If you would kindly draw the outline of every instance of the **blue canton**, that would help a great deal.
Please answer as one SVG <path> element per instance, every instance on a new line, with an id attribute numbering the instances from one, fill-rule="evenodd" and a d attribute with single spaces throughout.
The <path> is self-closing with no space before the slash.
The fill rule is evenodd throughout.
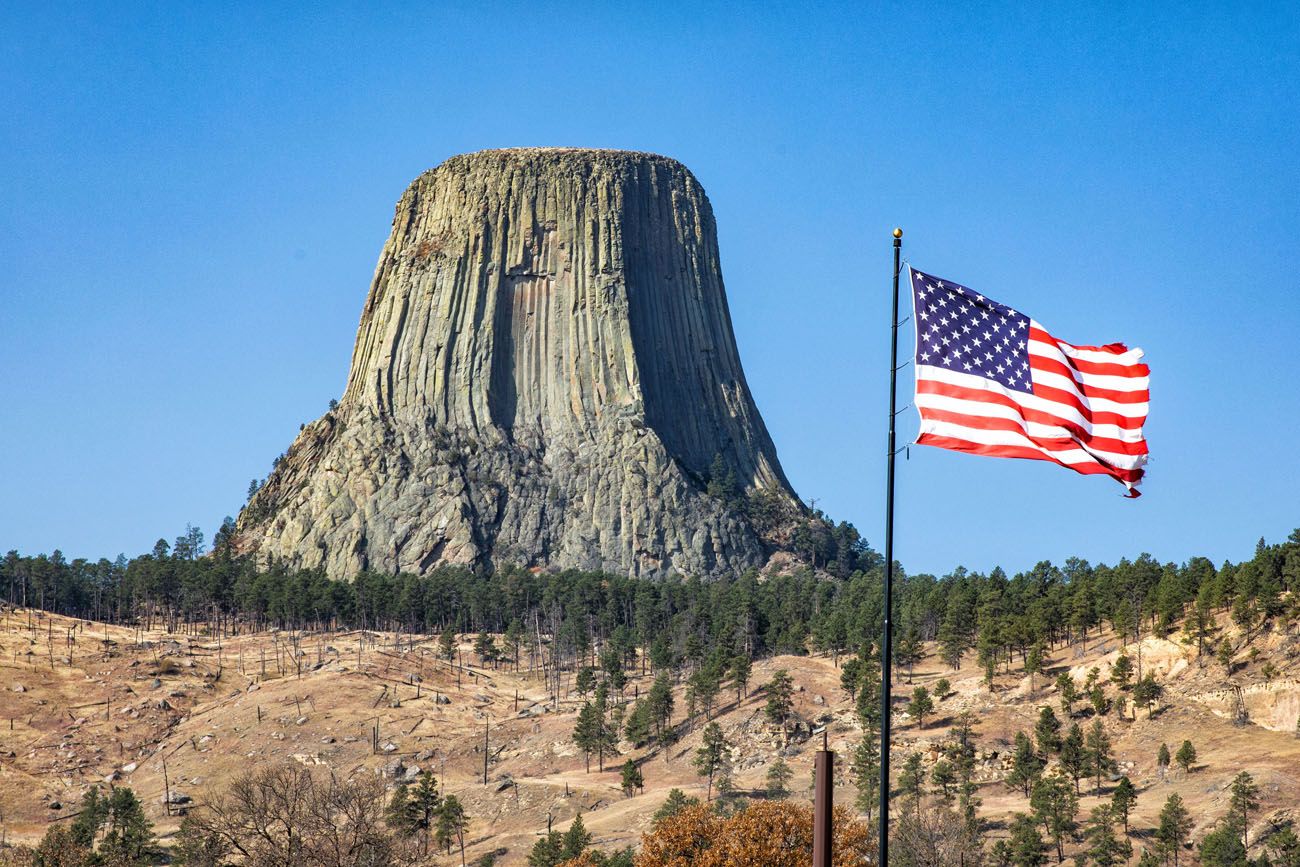
<path id="1" fill-rule="evenodd" d="M 1013 309 L 990 300 L 966 287 L 911 269 L 913 285 L 917 340 L 915 362 L 993 380 L 1008 390 L 1032 393 L 1028 349 L 1029 318 Z"/>

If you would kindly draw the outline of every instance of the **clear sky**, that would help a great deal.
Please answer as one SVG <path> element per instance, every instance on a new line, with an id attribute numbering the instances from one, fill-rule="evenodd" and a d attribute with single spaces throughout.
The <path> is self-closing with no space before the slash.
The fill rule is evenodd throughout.
<path id="1" fill-rule="evenodd" d="M 654 151 L 681 159 L 702 181 L 716 210 L 729 302 L 749 382 L 795 489 L 879 547 L 882 536 L 891 227 L 905 228 L 905 254 L 918 266 L 1020 309 L 1073 343 L 1125 342 L 1145 348 L 1152 369 L 1151 464 L 1141 500 L 1124 501 L 1120 484 L 1036 462 L 996 460 L 915 447 L 899 466 L 896 555 L 911 570 L 1018 568 L 1075 555 L 1111 562 L 1146 550 L 1164 560 L 1247 557 L 1260 535 L 1276 541 L 1300 525 L 1300 390 L 1293 381 L 1300 335 L 1300 19 L 1293 4 L 942 4 L 757 5 L 633 4 L 361 4 L 287 13 L 270 4 L 213 7 L 6 3 L 0 27 L 0 549 L 92 556 L 139 553 L 193 521 L 209 533 L 242 506 L 247 486 L 342 389 L 362 303 L 399 194 L 418 173 L 461 151 L 520 145 L 604 146 Z M 901 416 L 901 441 L 915 434 L 916 415 Z"/>

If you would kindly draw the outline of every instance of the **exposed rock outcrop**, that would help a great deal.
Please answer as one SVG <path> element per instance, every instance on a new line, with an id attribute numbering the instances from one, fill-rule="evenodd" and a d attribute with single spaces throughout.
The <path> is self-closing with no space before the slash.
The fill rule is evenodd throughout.
<path id="1" fill-rule="evenodd" d="M 801 511 L 744 380 L 724 294 L 713 215 L 704 191 L 688 169 L 670 159 L 641 153 L 571 149 L 512 149 L 457 156 L 418 178 L 401 198 L 363 310 L 345 394 L 337 408 L 306 427 L 238 519 L 238 545 L 262 556 L 347 577 L 364 568 L 422 573 L 440 563 L 590 568 L 642 575 L 713 575 L 762 564 L 773 547 L 742 506 L 758 494 L 769 509 L 792 515 Z M 735 481 L 734 496 L 707 492 L 716 457 Z"/>

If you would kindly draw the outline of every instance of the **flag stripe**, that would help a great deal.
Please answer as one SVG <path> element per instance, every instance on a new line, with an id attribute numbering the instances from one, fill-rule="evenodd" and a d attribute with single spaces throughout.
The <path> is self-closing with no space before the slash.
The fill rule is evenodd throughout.
<path id="1" fill-rule="evenodd" d="M 1030 366 L 1035 372 L 1033 379 L 1034 384 L 1040 383 L 1066 391 L 1071 392 L 1081 399 L 1089 399 L 1095 405 L 1097 400 L 1140 408 L 1142 415 L 1146 414 L 1146 405 L 1149 399 L 1149 392 L 1145 389 L 1138 391 L 1117 390 L 1081 384 L 1067 374 L 1053 369 L 1038 356 L 1030 354 Z"/>
<path id="2" fill-rule="evenodd" d="M 1068 430 L 1070 434 L 1081 439 L 1091 439 L 1135 445 L 1144 442 L 1141 432 L 1112 425 L 1093 424 L 1085 426 L 1025 407 L 1008 400 L 988 400 L 981 397 L 970 398 L 970 391 L 946 384 L 927 381 L 918 384 L 917 407 L 929 407 L 968 414 L 997 415 L 1004 417 L 1023 418 L 1028 422 L 1048 427 L 1059 427 Z"/>
<path id="3" fill-rule="evenodd" d="M 1056 347 L 1049 347 L 1032 340 L 1028 345 L 1030 364 L 1037 369 L 1057 374 L 1075 384 L 1080 390 L 1093 389 L 1113 394 L 1146 394 L 1149 386 L 1149 376 L 1127 377 L 1113 375 L 1086 374 L 1064 363 L 1064 357 L 1058 352 L 1053 356 L 1050 351 Z"/>
<path id="4" fill-rule="evenodd" d="M 924 401 L 918 395 L 918 406 L 926 408 L 925 417 L 986 430 L 998 429 L 1020 431 L 1037 442 L 1050 445 L 1079 444 L 1081 439 L 1075 432 L 1062 425 L 1049 425 L 1027 421 L 1006 411 L 990 413 L 994 406 L 990 404 L 967 404 L 954 408 L 941 408 L 928 395 Z M 1118 465 L 1137 466 L 1132 457 L 1146 455 L 1148 451 L 1146 442 L 1127 442 L 1116 439 L 1092 437 L 1086 440 L 1086 449 Z"/>
<path id="5" fill-rule="evenodd" d="M 1112 361 L 1097 361 L 1081 359 L 1067 354 L 1066 350 L 1072 348 L 1067 344 L 1055 340 L 1039 326 L 1035 324 L 1030 326 L 1029 337 L 1031 345 L 1035 343 L 1054 349 L 1059 359 L 1065 364 L 1083 374 L 1109 375 L 1128 378 L 1149 376 L 1149 367 L 1143 363 L 1120 363 Z"/>
<path id="6" fill-rule="evenodd" d="M 1094 425 L 1106 425 L 1140 432 L 1143 420 L 1111 412 L 1095 412 L 1082 404 L 1075 395 L 1068 395 L 1069 403 L 1051 399 L 1043 394 L 1026 395 L 1017 393 L 1013 396 L 981 377 L 922 364 L 917 366 L 918 392 L 927 388 L 926 381 L 935 382 L 963 389 L 963 393 L 953 395 L 978 400 L 986 400 L 1041 413 L 1052 418 L 1076 424 L 1088 432 Z M 937 393 L 950 393 L 940 389 Z"/>
<path id="7" fill-rule="evenodd" d="M 1141 469 L 1134 467 L 1117 467 L 1107 461 L 1102 460 L 1075 444 L 1066 447 L 1050 448 L 1019 432 L 994 430 L 981 430 L 932 419 L 926 419 L 921 426 L 922 433 L 964 440 L 978 445 L 1015 447 L 1031 449 L 1060 464 L 1074 468 L 1081 466 L 1096 466 L 1117 477 L 1130 476 L 1134 473 L 1141 474 Z"/>
<path id="8" fill-rule="evenodd" d="M 964 439 L 926 433 L 919 436 L 917 443 L 951 450 L 996 457 L 1034 459 L 1052 461 L 1082 474 L 1103 474 L 1118 478 L 1128 483 L 1136 484 L 1142 472 L 1128 473 L 1125 479 L 1125 471 L 1119 471 L 1096 464 L 1065 464 L 1031 447 L 983 444 L 968 441 Z"/>

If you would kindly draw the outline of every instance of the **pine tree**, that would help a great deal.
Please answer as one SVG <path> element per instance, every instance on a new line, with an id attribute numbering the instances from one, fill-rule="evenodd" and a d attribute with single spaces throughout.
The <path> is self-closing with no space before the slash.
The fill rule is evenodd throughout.
<path id="1" fill-rule="evenodd" d="M 1127 690 L 1133 676 L 1133 665 L 1131 659 L 1122 651 L 1111 666 L 1110 679 L 1121 690 Z"/>
<path id="2" fill-rule="evenodd" d="M 449 625 L 440 635 L 438 646 L 438 656 L 450 664 L 455 659 L 456 649 L 456 633 Z"/>
<path id="3" fill-rule="evenodd" d="M 1163 778 L 1172 762 L 1168 745 L 1162 742 L 1157 753 L 1157 772 Z"/>
<path id="4" fill-rule="evenodd" d="M 924 718 L 932 712 L 934 708 L 933 701 L 927 689 L 923 686 L 917 686 L 914 690 L 908 708 L 909 714 L 917 720 L 918 728 L 924 728 Z"/>
<path id="5" fill-rule="evenodd" d="M 579 812 L 568 829 L 564 833 L 562 838 L 561 855 L 564 860 L 576 859 L 586 850 L 592 839 L 591 834 L 587 831 L 583 822 L 581 812 Z"/>
<path id="6" fill-rule="evenodd" d="M 107 830 L 98 852 L 106 862 L 116 864 L 131 865 L 144 863 L 147 851 L 152 847 L 154 840 L 151 825 L 145 817 L 142 806 L 132 790 L 126 787 L 114 788 L 108 798 Z"/>
<path id="7" fill-rule="evenodd" d="M 1078 724 L 1072 724 L 1062 743 L 1060 758 L 1061 767 L 1070 777 L 1074 781 L 1076 794 L 1079 794 L 1079 780 L 1088 774 L 1088 755 L 1084 735 Z"/>
<path id="8" fill-rule="evenodd" d="M 462 865 L 464 864 L 464 835 L 470 820 L 458 798 L 454 795 L 449 794 L 443 799 L 436 824 L 436 839 L 438 843 L 449 855 L 451 851 L 451 845 L 453 841 L 459 843 Z"/>
<path id="9" fill-rule="evenodd" d="M 899 786 L 901 794 L 911 807 L 914 814 L 919 811 L 920 803 L 925 791 L 925 776 L 922 755 L 918 752 L 909 754 L 899 775 Z"/>
<path id="10" fill-rule="evenodd" d="M 856 657 L 846 660 L 841 669 L 840 682 L 841 687 L 848 696 L 850 701 L 856 700 L 858 690 L 862 684 L 861 680 L 864 666 L 861 659 Z"/>
<path id="11" fill-rule="evenodd" d="M 703 730 L 700 747 L 697 749 L 693 763 L 699 775 L 708 778 L 708 789 L 707 800 L 711 800 L 714 778 L 718 773 L 725 773 L 728 763 L 729 746 L 721 729 L 716 722 L 709 722 Z"/>
<path id="12" fill-rule="evenodd" d="M 793 707 L 793 683 L 787 671 L 783 669 L 779 669 L 774 672 L 771 680 L 765 687 L 767 698 L 765 706 L 765 715 L 770 722 L 784 727 Z"/>
<path id="13" fill-rule="evenodd" d="M 1218 647 L 1216 655 L 1217 661 L 1225 668 L 1225 675 L 1231 676 L 1233 669 L 1234 652 L 1230 641 L 1225 637 L 1221 641 Z"/>
<path id="14" fill-rule="evenodd" d="M 427 853 L 429 838 L 435 829 L 435 824 L 442 807 L 442 799 L 436 780 L 430 771 L 425 771 L 420 774 L 416 786 L 411 790 L 406 808 L 406 822 L 413 832 L 420 832 L 422 836 L 423 851 Z"/>
<path id="15" fill-rule="evenodd" d="M 1057 772 L 1039 778 L 1034 784 L 1030 800 L 1031 807 L 1056 847 L 1059 861 L 1063 860 L 1063 845 L 1066 837 L 1072 837 L 1077 827 L 1076 817 L 1078 809 L 1078 800 L 1068 780 Z"/>
<path id="16" fill-rule="evenodd" d="M 597 754 L 599 771 L 604 772 L 604 758 L 619 756 L 617 748 L 619 725 L 609 715 L 607 687 L 602 683 L 597 689 L 592 703 L 595 709 L 592 721 L 592 751 Z"/>
<path id="17" fill-rule="evenodd" d="M 1030 817 L 1024 814 L 1017 813 L 1011 825 L 1011 833 L 1009 845 L 1010 863 L 1014 867 L 1039 867 L 1046 863 L 1046 846 L 1038 830 L 1037 823 Z"/>
<path id="18" fill-rule="evenodd" d="M 1061 672 L 1056 681 L 1056 685 L 1060 699 L 1063 715 L 1067 721 L 1073 716 L 1073 704 L 1078 699 L 1076 687 L 1072 678 L 1068 672 Z"/>
<path id="19" fill-rule="evenodd" d="M 766 793 L 769 798 L 778 799 L 785 798 L 789 793 L 789 784 L 793 776 L 793 772 L 783 758 L 778 756 L 769 767 L 765 777 L 766 783 Z"/>
<path id="20" fill-rule="evenodd" d="M 69 831 L 71 839 L 76 845 L 89 849 L 94 847 L 99 831 L 108 819 L 109 807 L 109 798 L 101 796 L 99 786 L 92 786 L 83 799 L 80 812 L 71 825 Z"/>
<path id="21" fill-rule="evenodd" d="M 575 677 L 574 686 L 575 690 L 581 698 L 584 698 L 594 690 L 596 683 L 596 679 L 595 670 L 587 665 L 579 669 Z"/>
<path id="22" fill-rule="evenodd" d="M 1164 690 L 1156 681 L 1153 675 L 1149 671 L 1136 685 L 1133 692 L 1134 702 L 1147 708 L 1149 719 L 1153 711 L 1153 705 L 1158 702 Z"/>
<path id="23" fill-rule="evenodd" d="M 1029 797 L 1034 782 L 1042 775 L 1043 763 L 1036 753 L 1032 742 L 1024 732 L 1018 732 L 1015 737 L 1015 743 L 1012 764 L 1012 768 L 1005 781 L 1010 787 L 1022 789 L 1025 797 Z"/>
<path id="24" fill-rule="evenodd" d="M 624 763 L 621 770 L 621 784 L 626 797 L 631 797 L 635 789 L 644 789 L 644 781 L 642 772 L 633 759 L 629 758 Z"/>
<path id="25" fill-rule="evenodd" d="M 1137 801 L 1137 789 L 1126 774 L 1118 781 L 1112 796 L 1111 806 L 1115 817 L 1122 822 L 1125 835 L 1129 835 L 1129 816 Z"/>
<path id="26" fill-rule="evenodd" d="M 1191 817 L 1179 795 L 1175 793 L 1170 795 L 1160 813 L 1156 833 L 1156 837 L 1161 849 L 1168 857 L 1172 856 L 1174 867 L 1178 867 L 1179 854 L 1189 837 L 1193 824 Z"/>
<path id="27" fill-rule="evenodd" d="M 586 702 L 579 711 L 576 719 L 572 737 L 573 742 L 584 752 L 586 763 L 586 772 L 590 773 L 590 758 L 592 753 L 596 751 L 602 725 L 601 714 L 594 702 Z"/>
<path id="28" fill-rule="evenodd" d="M 729 678 L 737 693 L 737 701 L 743 701 L 747 693 L 747 687 L 752 675 L 752 663 L 748 656 L 740 653 L 732 657 L 729 667 Z"/>
<path id="29" fill-rule="evenodd" d="M 1230 787 L 1229 817 L 1234 826 L 1239 830 L 1243 847 L 1248 847 L 1248 821 L 1250 812 L 1259 808 L 1260 804 L 1259 797 L 1260 791 L 1251 774 L 1243 769 L 1233 780 Z"/>
<path id="30" fill-rule="evenodd" d="M 1122 840 L 1116 836 L 1114 826 L 1116 819 L 1112 805 L 1102 804 L 1093 808 L 1085 834 L 1087 842 L 1086 856 L 1095 867 L 1113 867 L 1126 863 L 1132 857 L 1132 847 L 1126 838 Z"/>
<path id="31" fill-rule="evenodd" d="M 938 759 L 931 770 L 931 782 L 938 790 L 939 796 L 945 805 L 951 805 L 954 796 L 953 789 L 957 783 L 957 774 L 951 762 L 945 759 Z"/>
<path id="32" fill-rule="evenodd" d="M 852 776 L 857 793 L 855 804 L 860 811 L 869 817 L 873 814 L 879 795 L 879 776 L 880 772 L 879 755 L 875 733 L 865 730 L 854 752 L 851 768 Z"/>
<path id="33" fill-rule="evenodd" d="M 480 632 L 475 640 L 474 647 L 475 653 L 479 656 L 481 665 L 486 666 L 490 663 L 494 665 L 498 657 L 498 652 L 495 643 L 494 637 L 488 632 Z"/>
<path id="34" fill-rule="evenodd" d="M 1090 771 L 1096 782 L 1096 793 L 1100 794 L 1103 776 L 1113 772 L 1116 768 L 1116 763 L 1113 757 L 1110 739 L 1100 719 L 1095 719 L 1088 732 L 1085 743 Z"/>
<path id="35" fill-rule="evenodd" d="M 687 796 L 678 788 L 672 788 L 666 797 L 664 802 L 652 817 L 652 823 L 655 827 L 665 820 L 675 816 L 687 807 L 700 804 L 697 798 Z"/>
<path id="36" fill-rule="evenodd" d="M 1035 728 L 1035 735 L 1040 753 L 1047 759 L 1061 750 L 1061 724 L 1049 706 L 1042 706 Z"/>
<path id="37" fill-rule="evenodd" d="M 1030 680 L 1030 693 L 1032 694 L 1035 690 L 1035 676 L 1043 670 L 1045 651 L 1041 642 L 1036 642 L 1029 650 L 1025 657 L 1024 669 Z"/>
<path id="38" fill-rule="evenodd" d="M 674 704 L 671 680 L 667 672 L 660 672 L 656 677 L 647 696 L 648 712 L 655 729 L 657 739 L 663 742 L 665 733 L 671 720 Z"/>
<path id="39" fill-rule="evenodd" d="M 635 703 L 625 719 L 624 732 L 627 739 L 635 746 L 640 747 L 649 742 L 652 732 L 652 723 L 648 698 Z"/>
<path id="40" fill-rule="evenodd" d="M 1184 740 L 1174 757 L 1176 762 L 1182 767 L 1185 773 L 1189 773 L 1197 758 L 1197 752 L 1195 748 L 1189 740 Z M 1166 749 L 1165 765 L 1168 765 L 1167 747 Z"/>

